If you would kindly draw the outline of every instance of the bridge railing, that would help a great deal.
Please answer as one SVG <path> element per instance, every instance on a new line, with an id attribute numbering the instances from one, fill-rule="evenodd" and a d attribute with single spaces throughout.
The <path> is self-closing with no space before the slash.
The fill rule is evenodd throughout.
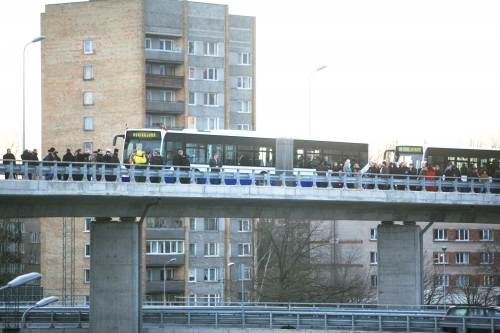
<path id="1" fill-rule="evenodd" d="M 370 190 L 394 190 L 417 191 L 482 193 L 500 193 L 500 179 L 484 178 L 463 179 L 465 177 L 420 176 L 393 174 L 388 175 L 384 174 L 329 172 L 310 170 L 275 170 L 274 168 L 222 167 L 218 173 L 208 168 L 155 166 L 151 165 L 96 163 L 29 161 L 0 160 L 0 174 L 11 180 L 18 179 L 25 181 L 39 181 L 44 180 L 59 181 L 123 182 L 168 183 L 183 184 L 259 186 L 306 187 Z"/>

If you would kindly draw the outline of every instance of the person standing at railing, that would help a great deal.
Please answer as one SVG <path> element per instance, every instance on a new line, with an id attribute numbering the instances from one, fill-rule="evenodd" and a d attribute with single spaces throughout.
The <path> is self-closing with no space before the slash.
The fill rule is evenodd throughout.
<path id="1" fill-rule="evenodd" d="M 75 156 L 75 162 L 80 163 L 76 165 L 82 172 L 83 172 L 83 168 L 86 168 L 86 165 L 82 164 L 83 163 L 88 162 L 88 157 L 91 155 L 88 153 L 84 153 L 82 149 L 77 149 L 77 153 Z M 82 181 L 83 179 L 83 173 L 82 174 L 75 174 L 73 175 L 73 179 L 76 181 Z"/>
<path id="2" fill-rule="evenodd" d="M 49 163 L 44 163 L 44 166 L 53 167 L 54 165 L 54 163 L 50 163 L 51 162 L 54 162 L 55 160 L 53 153 L 55 152 L 55 148 L 53 147 L 51 147 L 48 151 L 48 153 L 43 160 L 45 162 L 50 162 Z M 53 175 L 52 173 L 48 173 L 45 177 L 45 180 L 51 180 L 53 179 Z"/>
<path id="3" fill-rule="evenodd" d="M 411 162 L 408 166 L 408 173 L 409 179 L 414 181 L 417 180 L 417 171 L 412 163 Z M 418 188 L 415 186 L 410 186 L 410 190 L 413 191 L 414 191 Z"/>
<path id="4" fill-rule="evenodd" d="M 190 163 L 188 157 L 184 155 L 183 150 L 179 150 L 177 154 L 173 158 L 173 162 L 174 170 L 185 171 L 189 171 Z M 180 178 L 180 182 L 183 184 L 189 184 L 190 181 L 189 178 Z"/>
<path id="5" fill-rule="evenodd" d="M 119 149 L 117 148 L 115 148 L 113 153 L 110 157 L 110 161 L 111 165 L 109 165 L 109 168 L 113 169 L 119 167 L 120 163 L 119 157 L 118 155 Z M 116 177 L 118 176 L 112 175 L 107 175 L 106 177 L 106 181 L 116 181 Z"/>
<path id="6" fill-rule="evenodd" d="M 435 181 L 436 181 L 436 173 L 434 167 L 430 164 L 428 164 L 427 167 L 427 173 L 426 180 Z M 426 186 L 426 191 L 430 191 L 435 192 L 437 191 L 437 186 Z"/>
<path id="7" fill-rule="evenodd" d="M 155 171 L 160 172 L 160 171 L 164 164 L 159 150 L 156 150 L 150 160 L 151 170 Z M 161 179 L 161 177 L 151 177 L 151 182 L 154 183 L 160 183 Z"/>
<path id="8" fill-rule="evenodd" d="M 39 157 L 38 159 L 38 152 L 36 148 L 31 152 L 29 160 L 33 161 L 37 161 L 35 162 L 27 163 L 31 166 L 36 167 L 38 166 Z M 34 179 L 34 181 L 37 177 L 37 173 L 35 172 L 34 174 L 28 173 L 29 179 Z"/>
<path id="9" fill-rule="evenodd" d="M 483 169 L 481 174 L 480 176 L 481 180 L 480 181 L 486 186 L 486 183 L 489 181 L 489 176 L 487 172 L 487 170 Z M 483 188 L 480 188 L 480 193 L 486 193 L 486 188 L 487 187 Z"/>
<path id="10" fill-rule="evenodd" d="M 146 166 L 148 162 L 147 159 L 142 150 L 137 150 L 137 154 L 133 157 L 133 161 L 136 166 L 136 169 L 141 170 L 147 169 L 146 168 Z M 145 176 L 136 176 L 135 179 L 136 182 L 145 182 L 146 178 Z"/>
<path id="11" fill-rule="evenodd" d="M 58 155 L 58 153 L 56 150 L 53 154 L 54 158 L 54 161 L 57 162 L 56 166 L 59 165 L 60 165 L 61 159 Z M 57 174 L 58 181 L 59 180 L 63 179 L 62 178 L 61 174 Z"/>
<path id="12" fill-rule="evenodd" d="M 403 161 L 398 169 L 399 172 L 398 173 L 402 176 L 398 177 L 403 180 L 405 180 L 408 178 L 409 172 L 409 168 L 406 161 Z M 406 189 L 406 185 L 400 184 L 401 185 L 397 185 L 397 190 L 404 190 Z"/>
<path id="13" fill-rule="evenodd" d="M 218 173 L 220 172 L 220 168 L 222 168 L 222 162 L 220 158 L 218 153 L 217 152 L 214 156 L 214 157 L 209 160 L 209 167 L 211 168 L 211 172 L 215 172 Z M 211 179 L 211 184 L 213 184 L 218 185 L 220 182 L 220 180 L 218 179 Z"/>
<path id="14" fill-rule="evenodd" d="M 62 165 L 60 166 L 69 167 L 72 162 L 75 162 L 75 156 L 72 154 L 71 149 L 68 148 L 66 151 L 66 154 L 63 155 L 63 159 L 61 160 L 64 162 L 60 164 Z M 67 173 L 66 172 L 63 176 L 63 180 L 67 181 L 69 177 L 69 174 Z"/>
<path id="15" fill-rule="evenodd" d="M 382 168 L 381 166 L 380 171 L 381 176 L 380 178 L 389 180 L 388 179 L 390 178 L 390 170 L 388 166 L 386 161 L 383 161 L 382 164 Z M 390 186 L 390 185 L 386 184 L 388 185 L 382 184 L 384 185 L 379 185 L 379 189 L 384 190 L 388 190 Z"/>
<path id="16" fill-rule="evenodd" d="M 324 177 L 326 177 L 326 174 L 328 170 L 328 168 L 325 164 L 325 161 L 323 160 L 322 159 L 316 168 L 317 176 Z M 317 182 L 317 187 L 323 187 L 323 188 L 327 187 L 327 183 L 328 184 L 325 180 L 325 182 Z"/>
<path id="17" fill-rule="evenodd" d="M 12 153 L 10 148 L 8 148 L 7 151 L 7 153 L 3 155 L 3 164 L 6 165 L 16 164 L 15 162 L 16 158 L 15 157 Z M 9 179 L 10 175 L 10 173 L 9 172 L 5 172 L 5 179 Z M 14 173 L 14 178 L 15 180 L 16 176 Z"/>

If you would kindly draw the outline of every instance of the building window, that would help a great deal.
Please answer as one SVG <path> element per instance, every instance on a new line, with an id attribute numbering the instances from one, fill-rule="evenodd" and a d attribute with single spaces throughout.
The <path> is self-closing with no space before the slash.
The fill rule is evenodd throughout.
<path id="1" fill-rule="evenodd" d="M 146 74 L 152 74 L 152 65 L 150 64 L 146 64 Z"/>
<path id="2" fill-rule="evenodd" d="M 251 220 L 246 219 L 244 220 L 238 220 L 239 226 L 238 232 L 251 232 L 252 229 L 250 228 L 252 227 Z"/>
<path id="3" fill-rule="evenodd" d="M 39 243 L 40 241 L 39 237 L 39 233 L 35 232 L 32 232 L 30 236 L 31 236 L 31 243 Z"/>
<path id="4" fill-rule="evenodd" d="M 456 252 L 456 264 L 469 264 L 469 253 L 462 252 L 458 252 L 457 254 Z"/>
<path id="5" fill-rule="evenodd" d="M 152 270 L 150 269 L 146 269 L 146 282 L 152 282 Z"/>
<path id="6" fill-rule="evenodd" d="M 377 275 L 371 275 L 370 278 L 371 287 L 377 287 Z"/>
<path id="7" fill-rule="evenodd" d="M 93 91 L 84 91 L 83 94 L 83 105 L 86 106 L 92 105 L 94 104 L 93 97 Z"/>
<path id="8" fill-rule="evenodd" d="M 162 101 L 167 102 L 175 102 L 175 92 L 173 91 L 161 91 Z"/>
<path id="9" fill-rule="evenodd" d="M 250 280 L 251 278 L 251 267 L 245 266 L 243 271 L 241 271 L 241 264 L 240 266 L 240 270 L 238 274 L 238 280 L 241 280 L 242 278 L 241 274 L 243 273 L 243 279 L 246 280 Z"/>
<path id="10" fill-rule="evenodd" d="M 480 240 L 483 241 L 493 241 L 494 239 L 494 234 L 493 230 L 483 229 L 484 230 L 480 230 Z"/>
<path id="11" fill-rule="evenodd" d="M 30 264 L 39 264 L 39 257 L 37 253 L 33 253 L 31 256 L 30 262 L 32 263 Z"/>
<path id="12" fill-rule="evenodd" d="M 21 253 L 25 253 L 25 244 L 24 243 L 20 243 L 20 251 Z"/>
<path id="13" fill-rule="evenodd" d="M 448 257 L 449 259 L 448 253 L 439 252 L 435 252 L 433 255 L 433 258 L 436 264 L 447 264 L 448 262 Z"/>
<path id="14" fill-rule="evenodd" d="M 219 244 L 217 243 L 205 243 L 204 246 L 204 255 L 207 256 L 219 256 Z"/>
<path id="15" fill-rule="evenodd" d="M 196 94 L 193 92 L 189 92 L 189 98 L 188 96 L 189 100 L 189 105 L 196 105 Z"/>
<path id="16" fill-rule="evenodd" d="M 175 279 L 175 275 L 173 274 L 175 273 L 174 269 L 170 268 L 163 270 L 163 268 L 160 272 L 160 280 L 163 281 L 173 280 Z"/>
<path id="17" fill-rule="evenodd" d="M 469 285 L 469 276 L 467 275 L 457 275 L 456 278 L 456 285 L 459 286 L 464 287 Z"/>
<path id="18" fill-rule="evenodd" d="M 188 281 L 191 282 L 196 282 L 196 269 L 189 269 L 188 277 Z"/>
<path id="19" fill-rule="evenodd" d="M 219 119 L 217 118 L 213 118 L 205 117 L 204 120 L 204 124 L 203 129 L 206 130 L 214 130 L 219 129 Z"/>
<path id="20" fill-rule="evenodd" d="M 204 281 L 207 282 L 214 282 L 218 280 L 218 269 L 216 268 L 211 268 L 207 269 L 204 269 Z"/>
<path id="21" fill-rule="evenodd" d="M 84 43 L 84 54 L 92 54 L 93 52 L 93 42 L 90 40 L 85 40 Z"/>
<path id="22" fill-rule="evenodd" d="M 377 236 L 378 236 L 377 232 L 377 228 L 371 228 L 370 231 L 370 240 L 375 241 L 377 240 Z"/>
<path id="23" fill-rule="evenodd" d="M 484 285 L 487 286 L 494 286 L 495 284 L 494 280 L 494 276 L 484 276 Z"/>
<path id="24" fill-rule="evenodd" d="M 251 256 L 252 254 L 251 248 L 251 244 L 249 243 L 245 243 L 241 244 L 238 244 L 238 256 Z"/>
<path id="25" fill-rule="evenodd" d="M 196 252 L 196 244 L 192 243 L 190 243 L 189 246 L 189 255 L 191 256 L 195 256 Z"/>
<path id="26" fill-rule="evenodd" d="M 148 90 L 146 90 L 146 99 L 147 101 L 151 101 L 153 100 L 152 95 L 152 91 Z"/>
<path id="27" fill-rule="evenodd" d="M 159 68 L 159 75 L 165 75 L 165 67 L 164 65 L 160 65 Z"/>
<path id="28" fill-rule="evenodd" d="M 378 257 L 377 252 L 370 252 L 370 264 L 375 265 L 376 265 L 378 261 Z"/>
<path id="29" fill-rule="evenodd" d="M 217 81 L 218 68 L 203 68 L 203 79 L 206 80 Z"/>
<path id="30" fill-rule="evenodd" d="M 152 49 L 152 42 L 151 38 L 146 38 L 145 41 L 145 48 L 148 49 Z"/>
<path id="31" fill-rule="evenodd" d="M 205 231 L 209 230 L 213 231 L 217 231 L 219 230 L 218 223 L 218 219 L 214 218 L 207 218 L 205 219 L 204 220 L 204 229 Z"/>
<path id="32" fill-rule="evenodd" d="M 190 229 L 188 230 L 192 231 L 196 231 L 196 219 L 194 218 L 190 218 L 189 221 L 189 225 Z"/>
<path id="33" fill-rule="evenodd" d="M 189 67 L 188 70 L 188 79 L 193 80 L 195 79 L 195 67 Z"/>
<path id="34" fill-rule="evenodd" d="M 84 283 L 86 284 L 90 283 L 90 269 L 84 269 Z"/>
<path id="35" fill-rule="evenodd" d="M 93 117 L 91 116 L 87 116 L 85 117 L 84 118 L 84 130 L 87 131 L 92 131 L 94 130 L 93 125 Z"/>
<path id="36" fill-rule="evenodd" d="M 217 43 L 209 42 L 204 42 L 204 55 L 207 56 L 218 56 Z"/>
<path id="37" fill-rule="evenodd" d="M 174 41 L 170 40 L 160 40 L 159 42 L 160 50 L 169 51 L 175 50 L 174 49 Z"/>
<path id="38" fill-rule="evenodd" d="M 449 286 L 449 276 L 447 275 L 445 276 L 439 275 L 435 277 L 435 284 L 439 286 L 443 286 L 444 285 Z"/>
<path id="39" fill-rule="evenodd" d="M 241 101 L 241 100 L 237 102 L 237 108 L 238 106 L 237 112 L 242 113 L 250 113 L 251 111 L 251 101 Z"/>
<path id="40" fill-rule="evenodd" d="M 469 230 L 467 229 L 457 229 L 456 232 L 456 240 L 459 241 L 469 241 Z"/>
<path id="41" fill-rule="evenodd" d="M 494 262 L 494 254 L 492 253 L 480 253 L 480 264 L 493 264 Z"/>
<path id="42" fill-rule="evenodd" d="M 446 229 L 435 229 L 434 232 L 434 240 L 437 241 L 448 240 L 448 230 Z"/>
<path id="43" fill-rule="evenodd" d="M 146 254 L 180 254 L 184 253 L 184 241 L 175 241 L 161 240 L 159 241 L 146 241 Z"/>
<path id="44" fill-rule="evenodd" d="M 93 148 L 93 142 L 85 142 L 83 143 L 84 147 L 84 152 L 89 153 L 94 151 Z"/>
<path id="45" fill-rule="evenodd" d="M 90 224 L 92 220 L 92 218 L 84 218 L 84 232 L 90 232 Z"/>
<path id="46" fill-rule="evenodd" d="M 90 245 L 89 243 L 85 243 L 84 246 L 84 257 L 89 258 L 90 256 Z"/>
<path id="47" fill-rule="evenodd" d="M 251 64 L 250 59 L 250 54 L 248 53 L 238 53 L 238 65 L 249 65 Z"/>
<path id="48" fill-rule="evenodd" d="M 83 68 L 83 72 L 84 80 L 92 80 L 93 78 L 93 66 L 84 66 Z"/>
<path id="49" fill-rule="evenodd" d="M 195 42 L 189 41 L 188 44 L 188 54 L 195 54 Z"/>
<path id="50" fill-rule="evenodd" d="M 250 125 L 246 124 L 238 124 L 237 126 L 237 130 L 246 131 L 250 131 Z"/>
<path id="51" fill-rule="evenodd" d="M 251 89 L 251 77 L 238 77 L 237 80 L 237 88 L 240 89 Z"/>
<path id="52" fill-rule="evenodd" d="M 217 94 L 213 93 L 204 93 L 204 105 L 207 106 L 218 106 L 218 103 Z"/>

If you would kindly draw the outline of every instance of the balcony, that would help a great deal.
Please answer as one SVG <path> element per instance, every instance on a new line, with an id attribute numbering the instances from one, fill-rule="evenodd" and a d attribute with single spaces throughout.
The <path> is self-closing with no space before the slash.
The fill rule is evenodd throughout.
<path id="1" fill-rule="evenodd" d="M 180 89 L 184 87 L 183 82 L 185 77 L 181 76 L 158 75 L 146 74 L 146 87 L 168 88 L 175 89 Z"/>
<path id="2" fill-rule="evenodd" d="M 147 254 L 146 257 L 146 265 L 147 267 L 154 266 L 163 268 L 164 264 L 173 258 L 176 258 L 176 261 L 171 262 L 166 266 L 169 267 L 176 267 L 183 266 L 185 262 L 184 258 L 184 254 L 159 255 L 155 254 Z"/>
<path id="3" fill-rule="evenodd" d="M 182 64 L 184 61 L 184 56 L 183 51 L 179 50 L 171 51 L 158 50 L 150 49 L 146 49 L 146 60 L 149 61 L 154 61 L 170 63 Z"/>
<path id="4" fill-rule="evenodd" d="M 146 282 L 146 291 L 148 294 L 153 293 L 163 293 L 164 288 L 165 286 L 165 290 L 167 293 L 176 292 L 183 292 L 184 290 L 184 280 L 180 280 L 174 279 L 175 280 L 159 281 L 154 281 Z"/>
<path id="5" fill-rule="evenodd" d="M 182 114 L 184 111 L 184 102 L 175 102 L 155 101 L 147 101 L 146 104 L 146 111 L 149 112 L 163 113 L 178 114 Z"/>

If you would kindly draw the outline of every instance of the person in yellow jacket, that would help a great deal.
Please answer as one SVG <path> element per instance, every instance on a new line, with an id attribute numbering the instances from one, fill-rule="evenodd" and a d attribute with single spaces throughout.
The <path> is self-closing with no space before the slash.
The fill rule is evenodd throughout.
<path id="1" fill-rule="evenodd" d="M 146 166 L 148 162 L 147 158 L 142 150 L 137 150 L 137 152 L 135 156 L 133 156 L 133 163 L 137 166 L 134 168 L 139 169 L 146 169 Z M 136 176 L 135 179 L 136 182 L 145 182 L 146 178 L 145 176 Z"/>

